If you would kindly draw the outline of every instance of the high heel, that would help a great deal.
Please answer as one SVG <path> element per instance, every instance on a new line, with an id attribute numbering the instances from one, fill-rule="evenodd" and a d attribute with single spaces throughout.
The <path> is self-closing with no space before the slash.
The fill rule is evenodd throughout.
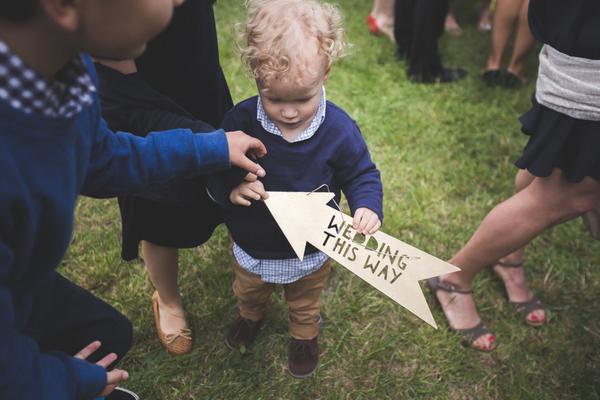
<path id="1" fill-rule="evenodd" d="M 373 15 L 369 14 L 366 20 L 368 27 L 370 32 L 376 35 L 380 34 L 380 29 L 376 19 Z"/>

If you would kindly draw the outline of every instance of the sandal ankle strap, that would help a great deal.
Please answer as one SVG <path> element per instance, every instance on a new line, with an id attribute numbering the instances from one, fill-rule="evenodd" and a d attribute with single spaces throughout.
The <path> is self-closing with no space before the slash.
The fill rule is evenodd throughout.
<path id="1" fill-rule="evenodd" d="M 432 285 L 432 289 L 437 290 L 442 290 L 451 293 L 468 294 L 472 294 L 472 289 L 468 288 L 461 288 L 451 283 L 443 281 L 439 277 L 435 277 L 430 279 L 429 281 Z"/>
<path id="2" fill-rule="evenodd" d="M 503 266 L 503 267 L 514 268 L 518 268 L 523 266 L 523 262 L 522 260 L 514 262 L 508 261 L 504 261 L 500 259 L 500 260 L 497 261 L 497 264 Z"/>

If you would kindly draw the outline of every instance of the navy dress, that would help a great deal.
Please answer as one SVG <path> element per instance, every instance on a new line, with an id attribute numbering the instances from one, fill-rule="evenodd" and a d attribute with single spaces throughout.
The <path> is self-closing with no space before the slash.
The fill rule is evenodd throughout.
<path id="1" fill-rule="evenodd" d="M 128 131 L 144 137 L 148 132 L 173 128 L 188 128 L 196 132 L 208 132 L 219 126 L 226 111 L 232 107 L 232 100 L 220 65 L 212 1 L 206 0 L 189 0 L 175 10 L 175 14 L 168 28 L 148 44 L 146 52 L 136 61 L 138 73 L 125 75 L 101 65 L 97 66 L 104 117 L 111 129 Z M 216 226 L 222 222 L 219 209 L 207 196 L 202 177 L 192 180 L 167 183 L 163 188 L 158 187 L 146 195 L 119 197 L 119 203 L 122 220 L 122 258 L 129 261 L 138 257 L 139 244 L 141 240 L 168 247 L 187 248 L 198 246 L 209 239 Z M 184 202 L 172 200 L 185 198 Z"/>
<path id="2" fill-rule="evenodd" d="M 530 137 L 521 157 L 515 163 L 518 168 L 526 169 L 537 177 L 548 177 L 555 167 L 561 169 L 570 182 L 580 182 L 584 177 L 588 176 L 600 181 L 600 121 L 593 121 L 576 119 L 539 104 L 533 95 L 531 109 L 521 117 L 522 131 Z M 596 0 L 531 0 L 529 8 L 529 25 L 534 36 L 541 42 L 549 45 L 561 52 L 570 56 L 596 60 L 600 60 L 600 2 Z"/>

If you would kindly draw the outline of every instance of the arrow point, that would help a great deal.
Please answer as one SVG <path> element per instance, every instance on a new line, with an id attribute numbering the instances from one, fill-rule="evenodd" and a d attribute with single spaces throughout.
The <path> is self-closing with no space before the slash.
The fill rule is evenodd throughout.
<path id="1" fill-rule="evenodd" d="M 324 206 L 334 197 L 334 193 L 326 192 L 316 192 L 312 193 L 302 192 L 272 192 L 267 192 L 269 196 L 265 201 L 267 207 L 276 221 L 298 258 L 302 261 L 304 256 L 308 236 L 309 228 L 314 225 L 315 211 L 319 206 Z"/>

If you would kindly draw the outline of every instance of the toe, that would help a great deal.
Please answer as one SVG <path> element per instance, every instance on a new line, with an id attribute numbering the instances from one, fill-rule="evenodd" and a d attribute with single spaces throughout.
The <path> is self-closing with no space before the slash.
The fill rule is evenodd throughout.
<path id="1" fill-rule="evenodd" d="M 527 318 L 528 322 L 535 324 L 542 324 L 546 322 L 546 315 L 544 310 L 535 310 L 528 314 Z"/>
<path id="2" fill-rule="evenodd" d="M 472 347 L 478 350 L 485 351 L 490 351 L 494 349 L 495 347 L 495 336 L 492 334 L 487 334 L 478 338 L 472 343 Z"/>

